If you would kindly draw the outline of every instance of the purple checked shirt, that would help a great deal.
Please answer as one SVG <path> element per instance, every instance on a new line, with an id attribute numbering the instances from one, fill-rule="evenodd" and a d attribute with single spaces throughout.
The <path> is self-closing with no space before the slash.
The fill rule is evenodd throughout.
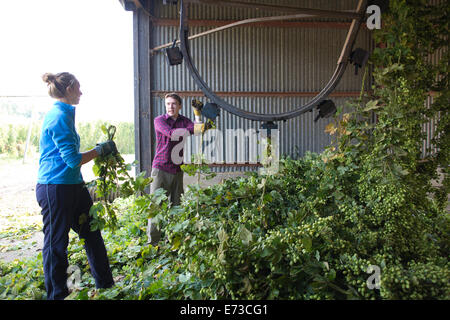
<path id="1" fill-rule="evenodd" d="M 152 167 L 174 174 L 181 171 L 180 164 L 177 164 L 172 161 L 171 156 L 173 148 L 179 143 L 184 143 L 183 137 L 179 137 L 178 139 L 172 140 L 172 134 L 176 131 L 176 135 L 180 136 L 182 132 L 180 129 L 186 129 L 190 134 L 194 134 L 194 123 L 189 119 L 179 114 L 176 120 L 175 120 L 166 114 L 154 118 L 154 124 L 156 135 L 156 140 L 157 144 L 156 149 L 156 154 L 153 160 Z M 183 156 L 183 150 L 178 154 L 182 158 Z"/>

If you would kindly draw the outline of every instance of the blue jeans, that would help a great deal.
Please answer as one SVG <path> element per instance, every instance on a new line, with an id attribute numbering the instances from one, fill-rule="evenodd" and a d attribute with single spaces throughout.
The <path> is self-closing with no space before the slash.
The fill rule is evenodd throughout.
<path id="1" fill-rule="evenodd" d="M 107 288 L 114 285 L 106 250 L 101 234 L 99 230 L 92 232 L 89 224 L 90 220 L 89 211 L 93 203 L 88 191 L 84 184 L 75 185 L 51 184 L 36 184 L 36 198 L 42 210 L 44 239 L 43 250 L 43 264 L 47 299 L 52 300 L 63 299 L 69 294 L 67 286 L 67 276 L 68 262 L 67 251 L 70 227 L 84 240 L 84 246 L 88 259 L 91 272 L 95 280 L 96 288 Z M 84 223 L 80 218 L 81 214 L 86 214 Z"/>

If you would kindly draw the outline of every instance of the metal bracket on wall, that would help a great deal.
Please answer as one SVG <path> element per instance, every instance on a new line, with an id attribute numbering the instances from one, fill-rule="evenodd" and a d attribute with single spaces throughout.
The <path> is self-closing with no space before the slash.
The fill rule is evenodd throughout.
<path id="1" fill-rule="evenodd" d="M 214 5 L 230 5 L 231 2 L 238 3 L 243 6 L 245 5 L 249 6 L 251 4 L 237 1 L 218 1 L 196 0 L 180 0 L 180 29 L 179 34 L 181 51 L 185 62 L 189 70 L 191 75 L 206 97 L 223 109 L 240 117 L 256 121 L 271 122 L 291 119 L 311 110 L 322 102 L 336 87 L 343 75 L 348 64 L 353 45 L 360 27 L 364 19 L 367 5 L 367 0 L 359 0 L 357 8 L 355 12 L 337 12 L 322 10 L 295 8 L 296 12 L 303 12 L 312 17 L 318 16 L 323 17 L 333 17 L 345 15 L 353 20 L 350 27 L 333 75 L 323 89 L 310 101 L 304 105 L 297 107 L 292 111 L 276 114 L 265 114 L 250 112 L 241 109 L 228 103 L 216 95 L 201 77 L 197 69 L 193 64 L 189 44 L 189 29 L 187 21 L 188 11 L 188 3 L 192 2 L 203 3 Z M 293 10 L 287 7 L 262 5 L 259 9 L 272 10 Z M 258 4 L 252 3 L 250 7 L 258 8 Z"/>

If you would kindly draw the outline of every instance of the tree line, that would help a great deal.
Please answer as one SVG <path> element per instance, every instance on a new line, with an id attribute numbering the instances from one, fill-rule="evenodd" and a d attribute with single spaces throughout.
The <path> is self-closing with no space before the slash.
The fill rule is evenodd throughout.
<path id="1" fill-rule="evenodd" d="M 25 149 L 29 127 L 29 124 L 26 123 L 22 124 L 0 124 L 0 154 L 12 157 L 23 157 Z M 103 133 L 101 127 L 105 122 L 100 120 L 89 122 L 80 122 L 75 125 L 81 141 L 80 151 L 85 151 L 90 149 L 95 146 L 97 142 L 102 142 L 105 138 Z M 134 124 L 129 122 L 114 123 L 117 129 L 115 139 L 118 150 L 123 154 L 133 154 L 135 149 L 134 140 Z M 39 140 L 42 122 L 35 122 L 31 128 L 30 137 L 27 154 L 36 154 L 39 150 Z"/>

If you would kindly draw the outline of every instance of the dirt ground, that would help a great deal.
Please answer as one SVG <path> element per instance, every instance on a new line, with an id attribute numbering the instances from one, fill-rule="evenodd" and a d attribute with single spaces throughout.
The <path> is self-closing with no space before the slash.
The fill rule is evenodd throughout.
<path id="1" fill-rule="evenodd" d="M 42 217 L 40 212 L 40 208 L 36 200 L 35 191 L 37 177 L 38 163 L 38 157 L 27 158 L 25 163 L 21 160 L 12 160 L 0 159 L 0 260 L 7 262 L 37 255 L 42 249 L 43 240 L 42 223 Z M 82 173 L 86 182 L 93 180 L 95 177 L 92 171 L 92 162 L 82 167 Z M 131 162 L 130 158 L 134 158 L 134 154 L 125 159 Z"/>
<path id="2" fill-rule="evenodd" d="M 40 209 L 36 201 L 35 194 L 35 189 L 37 173 L 37 159 L 29 159 L 24 163 L 20 160 L 2 160 L 0 163 L 0 260 L 5 261 L 9 261 L 19 258 L 24 258 L 38 254 L 42 247 L 43 234 L 37 230 L 42 230 L 42 218 L 40 214 Z"/>

